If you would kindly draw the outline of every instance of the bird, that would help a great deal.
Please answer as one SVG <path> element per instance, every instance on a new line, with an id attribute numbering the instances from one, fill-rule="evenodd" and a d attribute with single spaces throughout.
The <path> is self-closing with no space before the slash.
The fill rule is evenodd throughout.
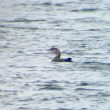
<path id="1" fill-rule="evenodd" d="M 52 62 L 72 62 L 72 58 L 68 57 L 70 58 L 59 58 L 61 57 L 61 53 L 59 49 L 54 47 L 50 48 L 49 51 L 53 54 L 55 54 L 55 56 L 52 60 Z"/>

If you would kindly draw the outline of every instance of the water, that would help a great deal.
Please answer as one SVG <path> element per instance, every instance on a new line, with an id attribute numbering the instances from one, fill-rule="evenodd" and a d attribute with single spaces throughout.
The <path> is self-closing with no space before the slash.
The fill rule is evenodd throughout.
<path id="1" fill-rule="evenodd" d="M 7 0 L 0 0 L 0 110 L 109 110 L 110 108 L 110 43 L 110 0 L 13 0 L 15 1 Z M 62 52 L 62 57 L 73 57 L 73 63 L 52 63 L 50 58 L 54 57 L 46 50 L 53 46 L 58 47 Z"/>

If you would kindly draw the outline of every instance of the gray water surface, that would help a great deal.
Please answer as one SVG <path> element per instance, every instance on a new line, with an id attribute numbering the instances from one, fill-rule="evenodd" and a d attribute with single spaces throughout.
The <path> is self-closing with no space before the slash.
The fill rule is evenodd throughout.
<path id="1" fill-rule="evenodd" d="M 0 110 L 110 110 L 110 0 L 0 0 Z M 62 57 L 72 57 L 73 61 L 72 63 L 55 63 L 51 62 L 52 56 L 47 50 L 53 46 L 58 47 L 62 52 Z"/>

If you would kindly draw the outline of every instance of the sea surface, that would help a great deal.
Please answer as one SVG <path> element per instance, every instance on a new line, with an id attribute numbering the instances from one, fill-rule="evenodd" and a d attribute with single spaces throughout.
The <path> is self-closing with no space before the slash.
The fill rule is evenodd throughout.
<path id="1" fill-rule="evenodd" d="M 110 110 L 110 0 L 0 0 L 0 110 Z M 70 63 L 56 63 L 50 61 L 55 56 L 50 54 L 47 50 L 52 47 L 58 47 L 62 53 L 62 58 L 71 57 L 74 61 Z"/>

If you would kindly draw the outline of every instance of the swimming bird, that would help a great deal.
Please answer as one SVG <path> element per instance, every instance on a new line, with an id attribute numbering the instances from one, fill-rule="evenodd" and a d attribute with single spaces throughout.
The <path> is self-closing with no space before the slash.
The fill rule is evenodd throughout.
<path id="1" fill-rule="evenodd" d="M 55 56 L 52 60 L 52 62 L 72 62 L 72 58 L 66 58 L 64 59 L 59 57 L 61 57 L 61 53 L 59 49 L 58 48 L 54 48 L 54 47 L 48 50 L 53 54 L 55 54 Z"/>

